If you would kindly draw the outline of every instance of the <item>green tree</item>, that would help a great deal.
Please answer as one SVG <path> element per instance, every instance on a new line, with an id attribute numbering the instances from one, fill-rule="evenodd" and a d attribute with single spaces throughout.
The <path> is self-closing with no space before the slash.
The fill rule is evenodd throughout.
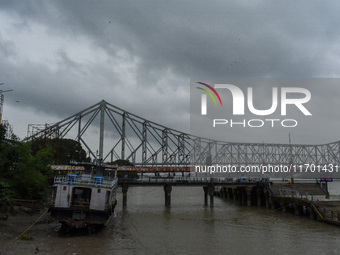
<path id="1" fill-rule="evenodd" d="M 50 166 L 51 163 L 62 164 L 68 164 L 72 159 L 79 162 L 91 160 L 86 157 L 86 153 L 82 148 L 81 143 L 68 139 L 36 140 L 32 142 L 20 142 L 18 138 L 14 135 L 9 139 L 5 139 L 6 129 L 4 126 L 0 125 L 0 206 L 4 203 L 6 203 L 14 197 L 25 199 L 39 199 L 43 198 L 50 193 L 49 187 L 53 182 L 54 173 Z"/>
<path id="2" fill-rule="evenodd" d="M 14 192 L 11 186 L 8 182 L 4 180 L 0 180 L 0 207 L 1 207 L 5 204 L 9 204 L 14 196 Z"/>
<path id="3" fill-rule="evenodd" d="M 10 140 L 5 139 L 6 129 L 3 125 L 0 125 L 0 180 L 6 179 L 10 178 L 13 174 L 13 170 L 15 167 L 18 161 L 18 156 L 16 148 L 16 146 L 18 142 Z"/>
<path id="4" fill-rule="evenodd" d="M 33 152 L 32 149 L 31 143 L 27 143 L 19 142 L 16 136 L 12 136 L 12 139 L 5 139 L 6 129 L 0 124 L 0 205 L 9 201 L 14 197 L 19 198 L 34 199 L 38 199 L 42 198 L 49 193 L 49 187 L 53 179 L 53 174 L 50 165 L 53 160 L 54 151 L 52 147 L 47 145 L 40 148 L 40 149 Z"/>
<path id="5" fill-rule="evenodd" d="M 20 159 L 15 169 L 14 173 L 12 180 L 12 185 L 16 193 L 19 198 L 30 199 L 40 199 L 44 197 L 49 191 L 49 186 L 53 179 L 53 174 L 52 170 L 49 165 L 53 159 L 54 151 L 52 147 L 48 146 L 40 150 L 34 155 L 31 152 L 31 143 L 22 143 L 18 148 L 18 153 Z"/>
<path id="6" fill-rule="evenodd" d="M 79 162 L 88 162 L 91 160 L 90 159 L 86 157 L 86 153 L 79 142 L 76 141 L 71 139 L 51 139 L 47 140 L 43 139 L 39 139 L 32 142 L 32 148 L 33 152 L 36 152 L 40 150 L 46 146 L 46 145 L 50 145 L 55 151 L 54 162 L 56 164 L 69 164 L 71 160 L 73 160 Z"/>
<path id="7" fill-rule="evenodd" d="M 1 124 L 0 125 L 0 143 L 2 143 L 5 138 L 5 137 L 7 130 L 5 126 Z"/>

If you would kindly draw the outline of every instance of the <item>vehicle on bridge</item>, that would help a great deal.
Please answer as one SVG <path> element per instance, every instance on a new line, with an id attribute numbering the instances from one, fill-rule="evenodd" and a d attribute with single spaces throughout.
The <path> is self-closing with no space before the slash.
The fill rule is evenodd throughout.
<path id="1" fill-rule="evenodd" d="M 90 168 L 90 173 L 86 173 L 84 166 L 58 165 L 51 165 L 52 169 L 56 171 L 56 175 L 54 181 L 50 211 L 51 216 L 62 222 L 62 229 L 75 228 L 82 228 L 95 225 L 99 225 L 106 226 L 113 215 L 116 203 L 116 189 L 118 184 L 117 169 L 113 168 L 99 168 L 94 171 L 94 167 Z"/>

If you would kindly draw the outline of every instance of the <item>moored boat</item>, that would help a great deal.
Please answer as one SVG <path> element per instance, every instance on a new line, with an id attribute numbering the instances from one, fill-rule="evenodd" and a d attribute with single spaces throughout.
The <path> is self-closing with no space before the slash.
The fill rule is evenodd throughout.
<path id="1" fill-rule="evenodd" d="M 56 176 L 54 177 L 54 181 L 50 211 L 51 216 L 55 218 L 65 226 L 68 226 L 74 228 L 81 228 L 96 225 L 106 226 L 109 222 L 113 215 L 116 203 L 116 190 L 118 182 L 117 174 L 117 170 L 111 167 L 98 169 L 96 174 L 94 176 L 93 171 L 94 167 L 92 167 L 91 173 L 86 173 L 84 166 L 73 166 L 69 165 L 63 166 L 53 164 L 52 169 L 56 171 Z"/>

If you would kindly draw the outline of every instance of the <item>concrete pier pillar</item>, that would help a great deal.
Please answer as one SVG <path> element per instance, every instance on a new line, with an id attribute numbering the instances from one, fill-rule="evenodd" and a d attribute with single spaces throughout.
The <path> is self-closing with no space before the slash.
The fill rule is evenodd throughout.
<path id="1" fill-rule="evenodd" d="M 164 185 L 165 201 L 165 205 L 166 207 L 170 207 L 171 205 L 171 197 L 172 185 L 170 184 L 166 184 Z"/>
<path id="2" fill-rule="evenodd" d="M 324 198 L 329 199 L 329 195 L 328 186 L 328 182 L 326 181 L 325 185 L 326 183 L 326 197 Z"/>
<path id="3" fill-rule="evenodd" d="M 247 187 L 245 191 L 246 198 L 247 204 L 247 206 L 251 206 L 251 197 L 252 187 Z"/>
<path id="4" fill-rule="evenodd" d="M 122 187 L 123 199 L 123 207 L 126 207 L 127 205 L 127 197 L 128 185 L 127 183 L 123 183 Z"/>
<path id="5" fill-rule="evenodd" d="M 225 188 L 225 197 L 228 201 L 230 198 L 230 197 L 229 193 L 228 188 Z"/>
<path id="6" fill-rule="evenodd" d="M 203 186 L 204 192 L 204 205 L 208 205 L 208 186 Z"/>
<path id="7" fill-rule="evenodd" d="M 315 216 L 317 216 L 315 212 L 311 209 L 309 209 L 310 220 L 311 219 L 316 220 L 317 217 Z"/>
<path id="8" fill-rule="evenodd" d="M 261 193 L 262 189 L 259 187 L 258 186 L 256 190 L 257 192 L 257 206 L 261 206 L 262 205 L 261 200 L 261 195 L 262 191 Z"/>
<path id="9" fill-rule="evenodd" d="M 243 194 L 243 190 L 242 189 L 238 189 L 238 200 L 239 204 L 242 204 L 244 199 Z"/>
<path id="10" fill-rule="evenodd" d="M 237 189 L 233 189 L 233 197 L 236 202 L 238 199 L 238 190 Z"/>
<path id="11" fill-rule="evenodd" d="M 221 198 L 225 198 L 225 189 L 223 186 L 220 191 L 221 195 Z"/>
<path id="12" fill-rule="evenodd" d="M 228 188 L 228 191 L 229 199 L 234 199 L 233 189 L 232 188 Z"/>
<path id="13" fill-rule="evenodd" d="M 285 203 L 282 202 L 280 203 L 281 211 L 285 213 L 286 211 L 287 213 L 287 208 Z"/>
<path id="14" fill-rule="evenodd" d="M 210 199 L 210 206 L 213 206 L 214 204 L 214 187 L 215 186 L 211 185 L 208 187 Z"/>
<path id="15" fill-rule="evenodd" d="M 296 205 L 293 206 L 294 210 L 294 214 L 298 216 L 300 215 L 300 207 Z"/>
<path id="16" fill-rule="evenodd" d="M 228 192 L 227 188 L 224 188 L 224 198 L 228 199 Z"/>
<path id="17" fill-rule="evenodd" d="M 241 189 L 241 193 L 242 199 L 241 203 L 244 205 L 248 204 L 247 203 L 247 193 L 246 189 Z"/>
<path id="18" fill-rule="evenodd" d="M 276 209 L 275 200 L 274 202 L 272 198 L 270 202 L 269 200 L 270 207 L 273 211 L 274 210 Z"/>
<path id="19" fill-rule="evenodd" d="M 265 206 L 268 210 L 270 207 L 269 198 L 269 194 L 267 189 L 264 189 L 264 194 L 265 202 Z"/>

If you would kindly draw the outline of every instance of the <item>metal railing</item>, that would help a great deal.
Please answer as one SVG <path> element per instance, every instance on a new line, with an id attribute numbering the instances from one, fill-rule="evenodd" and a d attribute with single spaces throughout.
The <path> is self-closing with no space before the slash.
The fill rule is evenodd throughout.
<path id="1" fill-rule="evenodd" d="M 110 187 L 114 186 L 114 184 L 118 182 L 118 179 L 114 179 L 112 180 L 101 177 L 93 177 L 87 178 L 89 177 L 84 178 L 81 176 L 72 176 L 64 175 L 54 176 L 54 184 L 64 184 L 83 185 L 103 187 Z"/>
<path id="2" fill-rule="evenodd" d="M 123 182 L 132 183 L 216 183 L 214 184 L 231 183 L 237 184 L 246 183 L 256 183 L 256 181 L 249 179 L 239 179 L 225 178 L 219 177 L 221 178 L 209 177 L 178 177 L 174 176 L 176 177 L 153 177 L 131 178 L 121 178 L 119 179 L 119 183 L 125 183 Z"/>
<path id="3" fill-rule="evenodd" d="M 282 197 L 289 197 L 301 199 L 305 199 L 310 201 L 314 201 L 315 197 L 315 196 L 313 193 L 303 192 L 297 190 L 291 189 L 286 189 L 270 187 L 271 190 L 273 195 L 275 196 Z"/>
<path id="4" fill-rule="evenodd" d="M 281 197 L 290 197 L 304 200 L 310 203 L 312 206 L 314 210 L 321 218 L 322 219 L 327 221 L 338 222 L 340 223 L 340 211 L 336 210 L 330 210 L 325 207 L 321 207 L 319 206 L 319 202 L 320 202 L 318 197 L 311 193 L 306 192 L 302 192 L 292 189 L 288 189 L 274 188 L 272 187 L 270 188 L 274 196 Z"/>

